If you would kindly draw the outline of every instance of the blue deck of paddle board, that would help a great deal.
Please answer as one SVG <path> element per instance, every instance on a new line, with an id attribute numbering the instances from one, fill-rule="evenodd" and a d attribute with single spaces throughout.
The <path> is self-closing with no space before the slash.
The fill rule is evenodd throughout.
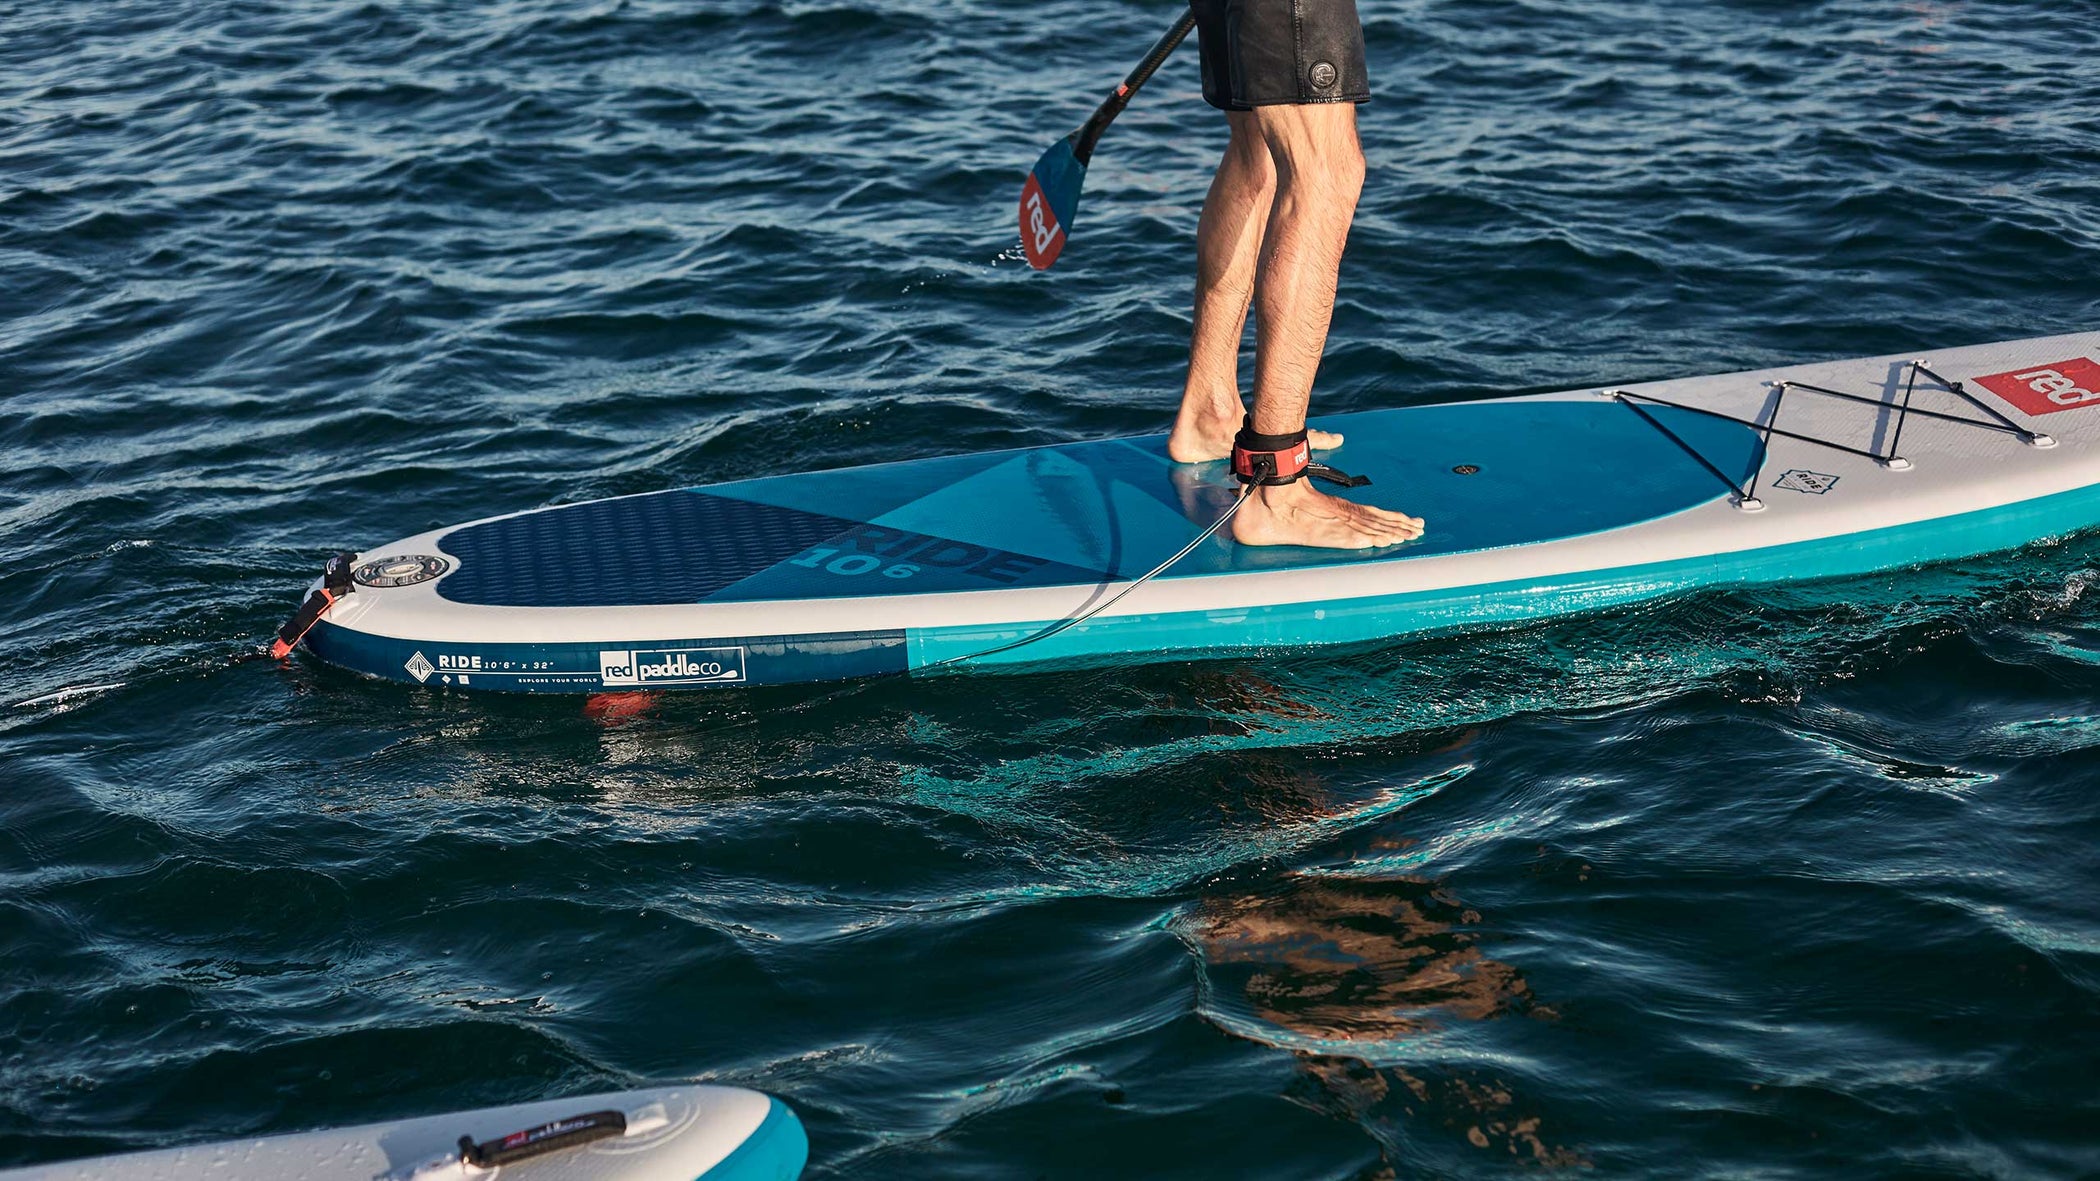
<path id="1" fill-rule="evenodd" d="M 1692 588 L 1836 577 L 1982 554 L 2092 527 L 2100 518 L 2100 484 L 2036 499 L 1888 528 L 1772 547 L 1499 584 L 1215 612 L 1195 610 L 1092 620 L 1034 644 L 987 657 L 994 663 L 1070 660 L 1106 655 L 1172 652 L 1191 656 L 1264 647 L 1342 643 L 1470 625 L 1510 623 L 1620 605 Z M 621 641 L 618 656 L 685 651 L 715 654 L 736 666 L 736 684 L 787 684 L 901 672 L 962 660 L 966 669 L 986 662 L 971 657 L 1039 630 L 1050 620 L 1010 624 L 791 636 L 637 638 Z M 431 685 L 532 692 L 583 692 L 634 686 L 608 684 L 601 675 L 607 654 L 601 642 L 464 643 L 436 637 L 396 638 L 362 632 L 321 620 L 306 641 L 323 660 L 370 675 L 407 682 L 420 667 Z M 433 659 L 466 673 L 438 672 L 425 663 Z"/>
<path id="2" fill-rule="evenodd" d="M 809 599 L 1094 583 L 1143 574 L 1209 526 L 1229 505 L 1235 489 L 1222 463 L 1177 466 L 1166 458 L 1163 436 L 958 456 L 758 479 L 558 508 L 461 527 L 439 543 L 460 565 L 437 585 L 441 596 L 466 605 L 564 607 Z M 1330 462 L 1375 480 L 1350 498 L 1423 516 L 1426 536 L 1403 546 L 1364 552 L 1239 546 L 1217 537 L 1176 564 L 1164 577 L 1389 561 L 1541 542 L 1628 526 L 1708 503 L 1728 490 L 1681 447 L 1624 406 L 1599 401 L 1488 403 L 1369 412 L 1324 420 L 1347 437 Z M 1711 416 L 1660 408 L 1651 411 L 1720 470 L 1747 481 L 1763 458 L 1757 432 Z"/>

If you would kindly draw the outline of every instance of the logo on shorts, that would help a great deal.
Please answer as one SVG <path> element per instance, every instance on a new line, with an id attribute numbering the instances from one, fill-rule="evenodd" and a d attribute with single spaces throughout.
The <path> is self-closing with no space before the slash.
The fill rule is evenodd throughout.
<path id="1" fill-rule="evenodd" d="M 735 647 L 643 650 L 600 650 L 601 679 L 605 686 L 635 686 L 739 682 L 745 679 L 744 648 Z"/>
<path id="2" fill-rule="evenodd" d="M 2044 366 L 1978 377 L 1974 381 L 2026 414 L 2035 415 L 2059 412 L 2100 401 L 2100 363 L 2084 356 Z"/>
<path id="3" fill-rule="evenodd" d="M 1338 78 L 1338 70 L 1332 63 L 1325 61 L 1317 61 L 1310 67 L 1308 78 L 1315 89 L 1325 90 L 1333 86 Z"/>

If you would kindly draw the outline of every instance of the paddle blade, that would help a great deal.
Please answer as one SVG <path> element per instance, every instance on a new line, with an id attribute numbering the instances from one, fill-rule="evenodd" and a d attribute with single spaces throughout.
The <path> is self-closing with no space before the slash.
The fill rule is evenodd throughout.
<path id="1" fill-rule="evenodd" d="M 1068 138 L 1053 145 L 1037 162 L 1024 186 L 1019 209 L 1020 232 L 1025 255 L 1033 268 L 1040 270 L 1049 268 L 1060 255 L 1072 225 L 1086 168 L 1075 156 L 1072 141 Z"/>

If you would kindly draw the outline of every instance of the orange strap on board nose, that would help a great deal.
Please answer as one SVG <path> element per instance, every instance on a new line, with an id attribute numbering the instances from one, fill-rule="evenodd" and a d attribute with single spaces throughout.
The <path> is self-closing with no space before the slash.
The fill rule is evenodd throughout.
<path id="1" fill-rule="evenodd" d="M 313 591 L 292 618 L 283 625 L 267 651 L 272 658 L 281 660 L 288 656 L 323 615 L 343 597 L 355 591 L 352 569 L 357 554 L 344 552 L 332 557 L 323 573 L 322 586 Z"/>

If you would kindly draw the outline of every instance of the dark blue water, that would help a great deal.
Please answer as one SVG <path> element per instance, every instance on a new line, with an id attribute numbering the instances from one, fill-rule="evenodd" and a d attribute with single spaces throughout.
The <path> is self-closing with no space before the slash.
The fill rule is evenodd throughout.
<path id="1" fill-rule="evenodd" d="M 778 1092 L 807 1120 L 818 1176 L 1460 1177 L 1551 1167 L 1639 1177 L 2063 1177 L 2100 1171 L 2100 540 L 1835 585 L 1695 597 L 1543 626 L 1347 651 L 1135 668 L 672 697 L 624 720 L 587 717 L 579 701 L 450 696 L 228 657 L 268 634 L 330 551 L 539 504 L 855 462 L 1162 430 L 1178 388 L 1197 207 L 1222 134 L 1185 49 L 1112 131 L 1092 169 L 1073 244 L 1050 276 L 1017 261 L 1012 216 L 1020 174 L 1174 18 L 1172 3 L 158 2 L 0 5 L 0 1161 L 3 1165 L 671 1081 L 720 1080 Z M 1374 89 L 1362 128 L 1372 168 L 1316 405 L 1332 412 L 2092 329 L 2100 310 L 2100 11 L 2005 1 L 1364 0 Z"/>

